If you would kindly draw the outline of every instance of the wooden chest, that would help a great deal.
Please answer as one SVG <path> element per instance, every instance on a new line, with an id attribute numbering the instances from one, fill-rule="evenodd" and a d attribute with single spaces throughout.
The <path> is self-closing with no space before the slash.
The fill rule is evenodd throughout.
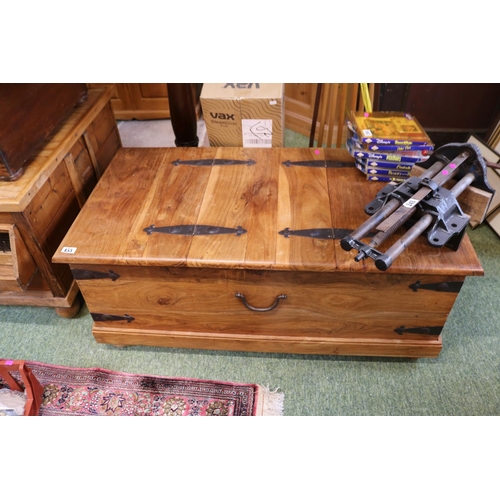
<path id="1" fill-rule="evenodd" d="M 121 144 L 120 138 L 110 103 L 111 87 L 103 90 L 91 90 L 86 101 L 72 111 L 38 148 L 37 152 L 28 159 L 24 175 L 14 181 L 0 181 L 0 304 L 54 307 L 60 316 L 72 316 L 79 310 L 78 288 L 67 265 L 56 265 L 51 262 L 52 256 L 97 182 Z"/>
<path id="2" fill-rule="evenodd" d="M 87 96 L 87 89 L 85 84 L 60 84 L 37 83 L 7 84 L 0 84 L 0 180 L 15 180 L 22 175 L 25 164 L 29 158 L 43 142 L 70 113 L 77 104 L 82 102 Z"/>
<path id="3" fill-rule="evenodd" d="M 93 334 L 98 342 L 120 345 L 141 345 L 296 353 L 420 357 L 437 357 L 442 347 L 441 331 L 466 276 L 484 273 L 467 235 L 457 252 L 430 247 L 423 236 L 385 272 L 377 270 L 372 261 L 354 262 L 354 255 L 341 249 L 339 238 L 365 221 L 364 207 L 383 185 L 366 181 L 345 150 L 325 149 L 160 148 L 156 149 L 120 149 L 53 257 L 54 262 L 69 264 L 94 319 Z M 316 229 L 330 229 L 331 238 L 318 238 Z M 300 230 L 314 230 L 306 235 Z"/>

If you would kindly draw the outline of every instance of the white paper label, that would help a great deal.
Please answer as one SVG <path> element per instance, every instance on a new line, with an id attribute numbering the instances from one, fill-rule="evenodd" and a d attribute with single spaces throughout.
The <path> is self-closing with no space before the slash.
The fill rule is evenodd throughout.
<path id="1" fill-rule="evenodd" d="M 272 120 L 242 119 L 242 137 L 243 147 L 272 147 Z"/>
<path id="2" fill-rule="evenodd" d="M 371 130 L 367 129 L 364 129 L 363 132 L 364 137 L 371 137 L 372 135 L 372 134 Z"/>
<path id="3" fill-rule="evenodd" d="M 414 199 L 409 199 L 402 205 L 407 208 L 411 208 L 416 205 L 419 201 L 420 200 Z"/>
<path id="4" fill-rule="evenodd" d="M 75 247 L 63 247 L 61 251 L 61 253 L 72 254 L 74 254 L 76 252 L 77 248 Z"/>

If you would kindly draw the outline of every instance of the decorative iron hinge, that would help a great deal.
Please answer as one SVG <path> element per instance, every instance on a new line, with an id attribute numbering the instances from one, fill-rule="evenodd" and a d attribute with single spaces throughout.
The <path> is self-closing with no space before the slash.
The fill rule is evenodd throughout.
<path id="1" fill-rule="evenodd" d="M 425 334 L 430 335 L 440 335 L 443 328 L 442 326 L 420 327 L 410 328 L 406 328 L 402 326 L 393 330 L 400 335 L 407 333 Z"/>
<path id="2" fill-rule="evenodd" d="M 76 280 L 82 280 L 105 279 L 110 279 L 115 282 L 120 276 L 120 275 L 111 270 L 108 273 L 104 272 L 94 271 L 79 269 L 72 269 L 71 271 L 73 275 Z"/>
<path id="3" fill-rule="evenodd" d="M 353 229 L 334 228 L 316 228 L 297 230 L 291 230 L 288 227 L 278 233 L 286 238 L 290 236 L 296 236 L 313 238 L 322 239 L 330 239 L 334 240 L 341 239 L 352 232 L 353 232 Z"/>
<path id="4" fill-rule="evenodd" d="M 216 159 L 205 159 L 181 160 L 179 159 L 171 163 L 175 166 L 181 165 L 200 166 L 221 166 L 240 165 L 244 165 L 251 166 L 255 164 L 255 160 L 248 160 L 221 159 L 214 158 Z"/>
<path id="5" fill-rule="evenodd" d="M 135 318 L 127 314 L 122 315 L 124 316 L 107 314 L 97 313 L 91 313 L 91 315 L 94 321 L 118 321 L 125 320 L 129 323 L 135 320 Z"/>
<path id="6" fill-rule="evenodd" d="M 338 168 L 355 167 L 355 163 L 350 161 L 348 162 L 332 160 L 314 160 L 296 161 L 292 161 L 288 160 L 282 163 L 285 167 L 298 166 L 312 167 L 323 168 Z"/>
<path id="7" fill-rule="evenodd" d="M 408 286 L 415 292 L 416 292 L 420 289 L 434 290 L 440 292 L 447 292 L 458 293 L 463 285 L 463 282 L 446 282 L 434 283 L 422 284 L 420 280 Z"/>
<path id="8" fill-rule="evenodd" d="M 193 236 L 196 235 L 207 235 L 230 234 L 234 234 L 237 236 L 244 234 L 248 231 L 240 226 L 233 228 L 204 225 L 182 225 L 172 226 L 156 227 L 155 224 L 143 229 L 149 236 L 154 232 L 169 234 Z"/>

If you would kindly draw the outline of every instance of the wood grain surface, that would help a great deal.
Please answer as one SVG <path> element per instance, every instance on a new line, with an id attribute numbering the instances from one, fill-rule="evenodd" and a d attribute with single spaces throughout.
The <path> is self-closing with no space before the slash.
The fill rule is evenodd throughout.
<path id="1" fill-rule="evenodd" d="M 292 231 L 315 229 L 355 229 L 368 218 L 363 209 L 384 185 L 367 181 L 353 165 L 347 151 L 323 149 L 155 148 L 120 150 L 100 180 L 52 259 L 57 263 L 69 263 L 94 319 L 93 333 L 97 341 L 114 344 L 299 353 L 421 357 L 437 357 L 442 347 L 441 331 L 466 276 L 484 273 L 467 235 L 457 252 L 432 247 L 421 237 L 385 272 L 377 270 L 372 262 L 355 262 L 353 253 L 341 249 L 339 240 L 302 237 Z M 182 235 L 150 231 L 163 227 L 180 225 L 243 228 L 243 234 Z M 275 308 L 261 313 L 247 308 L 239 294 L 254 308 L 267 309 L 283 296 Z M 452 291 L 438 291 L 427 286 L 450 282 Z M 400 235 L 396 234 L 386 243 L 390 245 Z"/>
<path id="2" fill-rule="evenodd" d="M 44 184 L 51 176 L 53 171 L 60 163 L 74 145 L 76 140 L 87 130 L 108 104 L 112 89 L 108 88 L 103 91 L 99 90 L 90 91 L 87 101 L 77 108 L 42 144 L 24 166 L 24 174 L 14 182 L 6 182 L 0 181 L 0 212 L 22 212 L 37 192 L 38 188 Z M 108 136 L 111 142 L 120 141 L 117 132 Z M 108 116 L 113 111 L 109 110 Z M 113 128 L 116 130 L 116 124 Z"/>
<path id="3" fill-rule="evenodd" d="M 0 303 L 8 305 L 23 305 L 55 307 L 58 314 L 66 317 L 75 313 L 79 307 L 76 303 L 78 288 L 71 274 L 69 266 L 51 263 L 52 256 L 114 154 L 121 145 L 120 138 L 109 102 L 111 89 L 90 90 L 88 100 L 74 110 L 40 146 L 27 163 L 24 175 L 14 182 L 0 182 L 0 225 L 9 225 L 11 247 L 10 262 L 0 258 Z"/>
<path id="4" fill-rule="evenodd" d="M 108 266 L 85 266 L 81 268 L 102 273 L 102 277 L 97 279 L 80 279 L 78 283 L 91 312 L 118 315 L 127 314 L 135 319 L 129 324 L 123 321 L 123 328 L 230 333 L 235 332 L 254 334 L 264 331 L 277 335 L 301 336 L 305 334 L 320 337 L 350 338 L 355 335 L 371 338 L 400 340 L 404 338 L 395 330 L 402 327 L 415 327 L 443 326 L 458 294 L 424 289 L 415 292 L 411 286 L 418 281 L 426 284 L 440 283 L 444 277 L 413 275 L 333 273 L 304 273 L 277 271 L 224 270 L 220 269 L 119 267 L 111 270 L 120 277 L 113 279 L 106 276 L 109 272 Z M 274 310 L 258 313 L 250 310 L 235 296 L 242 293 L 253 307 L 268 308 L 281 293 L 286 295 Z M 404 339 L 435 338 L 435 335 L 406 333 Z M 456 277 L 447 276 L 445 281 L 457 281 Z"/>
<path id="5" fill-rule="evenodd" d="M 53 258 L 54 262 L 136 265 L 141 266 L 175 266 L 247 269 L 265 269 L 328 272 L 336 271 L 380 273 L 371 260 L 354 262 L 355 252 L 342 251 L 339 241 L 280 235 L 278 231 L 323 228 L 355 229 L 368 218 L 363 209 L 385 184 L 368 182 L 352 165 L 352 159 L 346 150 L 277 148 L 155 148 L 125 149 L 120 150 L 85 205 L 76 225 L 70 230 Z M 393 263 L 387 273 L 402 274 L 428 273 L 446 275 L 482 275 L 483 269 L 466 234 L 458 251 L 430 246 L 423 235 Z M 182 224 L 220 226 L 234 228 L 241 226 L 247 231 L 240 236 L 229 234 L 190 236 L 156 233 L 148 234 L 143 230 L 149 226 L 162 227 Z M 347 166 L 330 168 L 283 164 L 290 161 L 344 161 Z M 220 159 L 244 161 L 252 160 L 255 164 L 216 165 Z M 214 165 L 175 164 L 180 158 L 183 162 L 214 159 Z M 402 229 L 386 241 L 381 249 L 388 248 L 404 233 Z M 62 247 L 77 248 L 74 254 L 61 253 Z"/>
<path id="6" fill-rule="evenodd" d="M 360 337 L 342 338 L 331 337 L 319 339 L 312 336 L 295 337 L 285 335 L 273 335 L 264 331 L 257 335 L 242 334 L 237 332 L 228 333 L 172 331 L 160 332 L 156 330 L 151 330 L 128 328 L 126 329 L 111 325 L 94 324 L 92 331 L 97 342 L 101 343 L 112 344 L 119 347 L 133 345 L 178 348 L 262 352 L 280 353 L 355 356 L 371 356 L 417 358 L 437 358 L 442 348 L 442 340 L 441 336 L 431 339 L 394 340 L 372 339 Z"/>
<path id="7" fill-rule="evenodd" d="M 20 177 L 25 167 L 25 163 L 43 142 L 60 124 L 87 95 L 87 89 L 84 83 L 59 83 L 55 84 L 43 83 L 0 83 L 0 180 L 14 180 Z"/>

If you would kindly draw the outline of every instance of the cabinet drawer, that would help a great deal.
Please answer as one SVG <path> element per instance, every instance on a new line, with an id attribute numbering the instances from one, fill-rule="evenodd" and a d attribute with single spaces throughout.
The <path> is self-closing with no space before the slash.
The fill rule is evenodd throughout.
<path id="1" fill-rule="evenodd" d="M 96 323 L 111 321 L 122 328 L 170 331 L 261 334 L 294 336 L 313 335 L 319 338 L 334 335 L 339 338 L 360 335 L 366 338 L 398 338 L 400 328 L 422 328 L 421 332 L 404 334 L 422 337 L 426 328 L 434 328 L 429 335 L 435 335 L 444 324 L 458 292 L 441 293 L 431 289 L 420 289 L 415 293 L 413 284 L 424 282 L 428 284 L 444 280 L 460 283 L 452 277 L 435 278 L 409 275 L 334 273 L 306 273 L 271 271 L 128 267 L 112 269 L 100 266 L 91 268 L 72 270 Z M 265 311 L 250 310 L 244 303 L 243 297 L 249 306 Z"/>
<path id="2" fill-rule="evenodd" d="M 8 224 L 0 223 L 0 291 L 25 291 L 34 275 L 37 269 L 36 265 L 27 249 L 21 236 L 18 230 L 14 224 Z"/>

